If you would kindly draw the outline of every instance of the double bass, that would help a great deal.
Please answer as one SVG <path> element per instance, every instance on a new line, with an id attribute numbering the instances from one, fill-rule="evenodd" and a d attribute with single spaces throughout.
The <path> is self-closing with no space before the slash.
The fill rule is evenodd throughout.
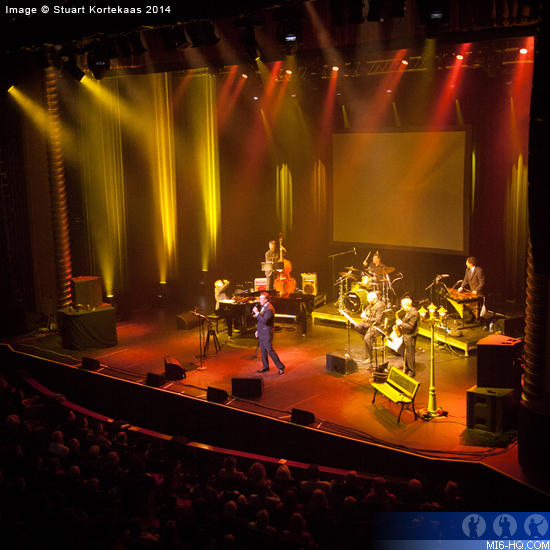
<path id="1" fill-rule="evenodd" d="M 292 265 L 290 261 L 286 259 L 283 259 L 282 234 L 279 235 L 280 250 L 280 256 L 277 265 L 277 276 L 274 282 L 274 287 L 280 295 L 287 295 L 296 291 L 296 280 L 291 276 Z"/>

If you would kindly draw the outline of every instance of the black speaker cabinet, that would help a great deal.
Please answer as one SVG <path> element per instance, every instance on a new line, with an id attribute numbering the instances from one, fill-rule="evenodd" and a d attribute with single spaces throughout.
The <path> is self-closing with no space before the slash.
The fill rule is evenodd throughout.
<path id="1" fill-rule="evenodd" d="M 339 355 L 333 354 L 326 354 L 326 370 L 335 372 L 346 375 L 352 373 L 358 372 L 358 366 L 357 362 L 349 358 L 346 358 Z"/>
<path id="2" fill-rule="evenodd" d="M 228 393 L 224 390 L 212 387 L 207 387 L 207 400 L 213 402 L 220 403 L 224 403 L 228 398 Z"/>
<path id="3" fill-rule="evenodd" d="M 516 390 L 510 388 L 484 387 L 474 386 L 467 391 L 467 427 L 473 429 L 478 429 L 496 433 L 511 430 L 517 428 L 518 406 L 518 400 L 516 394 Z"/>
<path id="4" fill-rule="evenodd" d="M 307 426 L 315 422 L 315 415 L 311 412 L 298 409 L 292 409 L 291 418 L 291 422 L 297 424 L 304 426 Z"/>
<path id="5" fill-rule="evenodd" d="M 155 387 L 162 387 L 166 382 L 166 380 L 164 374 L 159 374 L 148 372 L 147 375 L 145 384 L 148 386 Z"/>
<path id="6" fill-rule="evenodd" d="M 193 313 L 191 312 L 184 312 L 177 315 L 177 329 L 190 330 L 195 328 L 200 325 L 201 318 Z"/>
<path id="7" fill-rule="evenodd" d="M 70 279 L 72 302 L 73 306 L 81 305 L 85 306 L 89 305 L 93 308 L 100 307 L 102 306 L 102 295 L 100 277 L 95 277 L 88 276 L 84 277 L 74 277 Z"/>
<path id="8" fill-rule="evenodd" d="M 232 378 L 232 395 L 237 396 L 235 397 L 251 398 L 262 397 L 262 382 L 263 382 L 261 378 Z"/>
<path id="9" fill-rule="evenodd" d="M 506 388 L 520 388 L 522 370 L 521 365 L 522 341 L 499 334 L 492 334 L 479 341 L 477 345 L 477 387 L 483 387 Z"/>
<path id="10" fill-rule="evenodd" d="M 170 381 L 177 380 L 186 379 L 186 370 L 178 359 L 170 356 L 164 356 L 165 375 L 165 379 Z"/>

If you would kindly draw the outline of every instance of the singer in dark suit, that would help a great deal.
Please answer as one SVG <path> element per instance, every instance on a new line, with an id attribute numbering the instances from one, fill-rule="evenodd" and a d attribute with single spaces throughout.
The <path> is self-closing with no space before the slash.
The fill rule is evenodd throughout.
<path id="1" fill-rule="evenodd" d="M 283 375 L 285 368 L 284 364 L 280 360 L 272 345 L 274 329 L 275 311 L 269 300 L 269 294 L 265 292 L 260 295 L 260 310 L 256 305 L 252 310 L 257 323 L 256 337 L 258 338 L 261 351 L 262 363 L 263 367 L 256 372 L 263 373 L 269 371 L 269 366 L 268 355 L 278 369 L 278 374 Z"/>
<path id="2" fill-rule="evenodd" d="M 459 292 L 463 290 L 465 286 L 468 286 L 472 293 L 475 294 L 482 295 L 485 282 L 485 278 L 483 270 L 481 267 L 477 266 L 476 258 L 472 256 L 466 259 L 466 271 L 461 286 L 458 290 Z"/>
<path id="3" fill-rule="evenodd" d="M 408 297 L 401 300 L 401 307 L 406 313 L 403 319 L 396 320 L 396 325 L 399 326 L 403 336 L 404 352 L 403 370 L 408 376 L 415 377 L 415 349 L 418 330 L 418 319 L 419 315 L 417 309 L 413 307 L 413 301 Z"/>

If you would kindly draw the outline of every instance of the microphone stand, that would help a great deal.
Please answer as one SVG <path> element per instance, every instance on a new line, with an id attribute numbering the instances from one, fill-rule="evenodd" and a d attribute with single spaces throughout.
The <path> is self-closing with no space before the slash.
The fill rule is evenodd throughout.
<path id="1" fill-rule="evenodd" d="M 199 318 L 199 355 L 194 357 L 200 357 L 200 365 L 196 370 L 206 370 L 206 368 L 203 364 L 203 359 L 207 356 L 203 352 L 204 327 L 205 321 L 210 324 L 212 323 L 208 318 L 201 314 L 196 311 L 190 311 Z"/>
<path id="2" fill-rule="evenodd" d="M 331 271 L 332 275 L 331 280 L 335 281 L 335 275 L 334 258 L 338 256 L 352 253 L 356 254 L 356 252 L 355 248 L 345 252 L 338 253 L 328 256 L 332 261 L 332 267 Z M 335 297 L 335 291 L 333 286 L 332 293 L 332 301 L 333 305 L 336 302 Z"/>

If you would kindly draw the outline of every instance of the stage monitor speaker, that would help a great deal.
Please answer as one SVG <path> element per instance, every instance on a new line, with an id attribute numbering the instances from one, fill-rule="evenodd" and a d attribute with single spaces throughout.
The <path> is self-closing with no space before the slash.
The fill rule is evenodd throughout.
<path id="1" fill-rule="evenodd" d="M 358 372 L 358 367 L 357 362 L 349 358 L 343 357 L 339 355 L 333 354 L 326 354 L 326 370 L 335 372 L 346 375 L 352 373 Z"/>
<path id="2" fill-rule="evenodd" d="M 87 357 L 83 357 L 82 360 L 81 369 L 90 371 L 94 371 L 99 369 L 100 368 L 100 364 L 99 360 L 93 358 Z"/>
<path id="3" fill-rule="evenodd" d="M 84 277 L 74 277 L 70 279 L 71 292 L 72 296 L 72 306 L 82 305 L 85 306 L 89 305 L 93 308 L 100 307 L 102 306 L 102 295 L 100 277 L 95 277 L 88 276 Z"/>
<path id="4" fill-rule="evenodd" d="M 522 344 L 521 340 L 497 334 L 492 334 L 480 340 L 477 345 L 477 387 L 516 388 L 521 388 L 521 377 L 522 371 L 521 362 Z"/>
<path id="5" fill-rule="evenodd" d="M 510 317 L 500 318 L 495 321 L 494 326 L 495 333 L 505 334 L 506 336 L 522 338 L 525 334 L 525 316 Z"/>
<path id="6" fill-rule="evenodd" d="M 170 356 L 164 356 L 165 375 L 165 379 L 170 381 L 177 380 L 186 379 L 186 370 L 178 359 Z"/>
<path id="7" fill-rule="evenodd" d="M 164 374 L 159 374 L 148 372 L 147 375 L 145 385 L 153 387 L 162 387 L 166 382 L 166 380 Z"/>
<path id="8" fill-rule="evenodd" d="M 224 403 L 228 398 L 228 393 L 224 390 L 208 386 L 207 391 L 207 400 L 212 402 L 219 403 Z"/>
<path id="9" fill-rule="evenodd" d="M 516 429 L 518 424 L 518 401 L 515 390 L 510 388 L 494 388 L 474 386 L 467 391 L 467 427 L 471 429 L 479 429 L 495 433 Z"/>
<path id="10" fill-rule="evenodd" d="M 297 424 L 304 426 L 307 426 L 315 422 L 315 415 L 311 412 L 298 409 L 292 409 L 291 418 L 291 422 Z"/>
<path id="11" fill-rule="evenodd" d="M 193 313 L 194 312 L 184 312 L 177 315 L 177 329 L 190 330 L 195 328 L 200 325 L 201 318 Z"/>
<path id="12" fill-rule="evenodd" d="M 263 380 L 260 378 L 232 378 L 232 395 L 236 397 L 249 398 L 254 398 L 262 396 L 262 384 Z"/>
<path id="13" fill-rule="evenodd" d="M 258 278 L 254 279 L 254 291 L 256 292 L 261 291 L 265 291 L 267 288 L 267 280 L 264 276 L 264 278 Z"/>
<path id="14" fill-rule="evenodd" d="M 318 294 L 317 275 L 316 273 L 301 273 L 302 281 L 302 290 L 304 294 L 308 294 L 316 296 Z"/>

